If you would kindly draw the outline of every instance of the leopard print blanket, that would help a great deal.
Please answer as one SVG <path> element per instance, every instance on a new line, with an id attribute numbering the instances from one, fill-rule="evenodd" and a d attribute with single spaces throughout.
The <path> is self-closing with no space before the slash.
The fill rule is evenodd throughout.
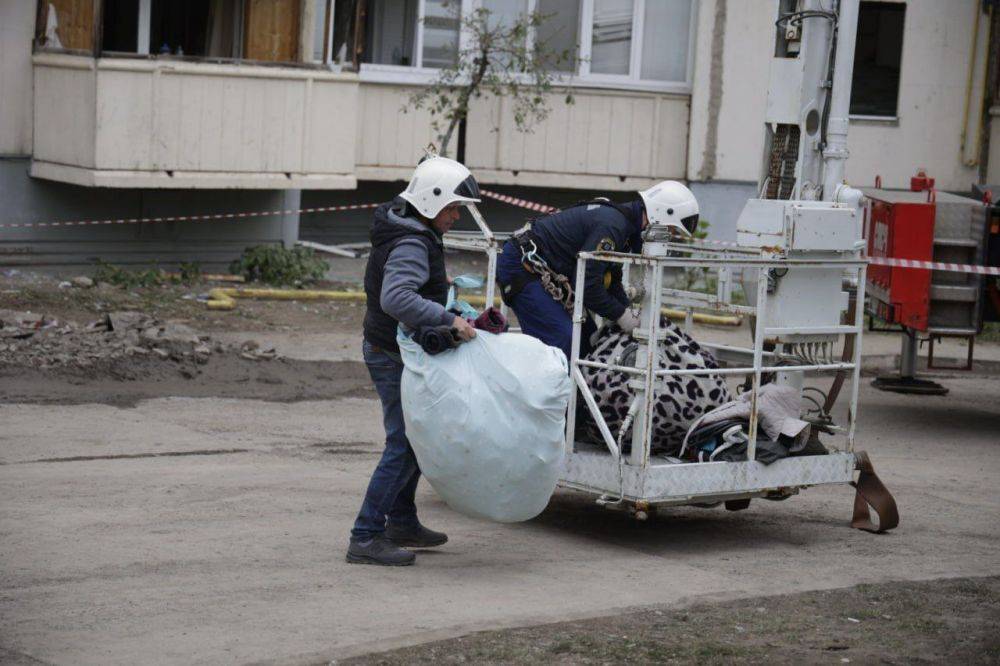
<path id="1" fill-rule="evenodd" d="M 720 374 L 693 376 L 666 375 L 657 394 L 653 426 L 652 452 L 676 456 L 690 426 L 702 414 L 732 400 L 724 379 Z M 627 385 L 629 376 L 622 372 L 585 367 L 582 371 L 613 436 L 617 438 L 633 395 Z M 659 368 L 672 370 L 701 368 L 714 369 L 719 367 L 715 357 L 669 320 L 661 322 L 667 334 L 660 346 Z M 603 326 L 594 336 L 595 344 L 585 359 L 623 366 L 634 366 L 639 343 L 615 324 Z M 585 406 L 581 402 L 580 411 L 585 414 L 581 434 L 591 441 L 603 442 L 598 429 Z M 626 435 L 624 448 L 628 450 L 632 435 Z"/>

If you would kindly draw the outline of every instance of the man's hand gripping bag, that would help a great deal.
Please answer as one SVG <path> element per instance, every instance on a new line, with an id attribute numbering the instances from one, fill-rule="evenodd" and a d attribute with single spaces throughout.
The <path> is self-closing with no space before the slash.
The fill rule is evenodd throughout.
<path id="1" fill-rule="evenodd" d="M 406 431 L 422 472 L 449 506 L 466 515 L 502 522 L 516 522 L 531 519 L 545 508 L 555 488 L 563 465 L 566 410 L 572 388 L 564 353 L 529 336 L 513 333 L 496 335 L 480 331 L 474 339 L 444 353 L 432 357 L 402 333 L 397 337 L 405 367 L 400 386 Z"/>

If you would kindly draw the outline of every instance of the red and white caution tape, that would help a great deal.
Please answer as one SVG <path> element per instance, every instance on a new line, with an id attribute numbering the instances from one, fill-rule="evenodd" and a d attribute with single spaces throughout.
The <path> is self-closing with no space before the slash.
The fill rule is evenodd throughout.
<path id="1" fill-rule="evenodd" d="M 296 209 L 264 211 L 255 211 L 198 215 L 172 216 L 141 218 L 130 218 L 95 220 L 20 223 L 0 224 L 0 228 L 23 228 L 81 226 L 147 223 L 189 221 L 199 221 L 277 216 L 295 214 L 304 214 L 376 208 L 380 203 L 370 203 Z"/>
<path id="2" fill-rule="evenodd" d="M 1000 267 L 993 267 L 987 266 L 925 261 L 908 259 L 881 257 L 868 257 L 869 264 L 909 268 L 926 269 L 930 270 L 1000 276 Z"/>
<path id="3" fill-rule="evenodd" d="M 557 211 L 557 208 L 494 192 L 486 190 L 481 190 L 482 195 L 499 201 L 538 212 L 549 213 Z"/>
<path id="4" fill-rule="evenodd" d="M 200 221 L 228 219 L 232 220 L 259 217 L 369 209 L 379 207 L 380 203 L 369 203 L 295 209 L 194 215 L 112 219 L 0 224 L 0 228 L 60 227 L 169 222 Z M 939 262 L 883 257 L 868 257 L 869 264 L 879 265 L 996 276 L 1000 276 L 1000 267 Z M 543 213 L 549 213 L 559 210 L 554 207 L 486 190 L 480 190 L 483 196 L 526 209 Z M 700 239 L 692 243 L 728 247 L 739 247 L 737 243 L 704 239 Z"/>

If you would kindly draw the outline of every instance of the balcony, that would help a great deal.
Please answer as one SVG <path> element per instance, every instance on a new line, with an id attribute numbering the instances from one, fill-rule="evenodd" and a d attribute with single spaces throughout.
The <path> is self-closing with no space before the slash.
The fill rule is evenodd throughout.
<path id="1" fill-rule="evenodd" d="M 138 58 L 103 58 L 39 52 L 33 56 L 34 82 L 34 154 L 31 176 L 90 187 L 140 188 L 355 189 L 358 76 L 319 69 Z"/>

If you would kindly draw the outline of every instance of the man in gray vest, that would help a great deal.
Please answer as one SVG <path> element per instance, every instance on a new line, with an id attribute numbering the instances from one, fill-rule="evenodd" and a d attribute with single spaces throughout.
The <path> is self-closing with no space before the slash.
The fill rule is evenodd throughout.
<path id="1" fill-rule="evenodd" d="M 445 268 L 442 238 L 458 218 L 460 206 L 480 202 L 478 184 L 464 165 L 444 157 L 432 156 L 419 163 L 406 190 L 391 202 L 377 208 L 370 234 L 372 247 L 365 273 L 367 309 L 364 321 L 363 356 L 382 404 L 386 436 L 385 449 L 371 479 L 352 533 L 346 558 L 348 562 L 396 566 L 413 564 L 416 556 L 404 547 L 425 548 L 445 544 L 447 535 L 426 528 L 418 521 L 414 499 L 420 471 L 405 432 L 400 391 L 403 366 L 396 340 L 398 324 L 413 330 L 422 327 L 451 326 L 463 342 L 475 337 L 475 330 L 467 321 L 445 311 L 449 283 Z"/>

